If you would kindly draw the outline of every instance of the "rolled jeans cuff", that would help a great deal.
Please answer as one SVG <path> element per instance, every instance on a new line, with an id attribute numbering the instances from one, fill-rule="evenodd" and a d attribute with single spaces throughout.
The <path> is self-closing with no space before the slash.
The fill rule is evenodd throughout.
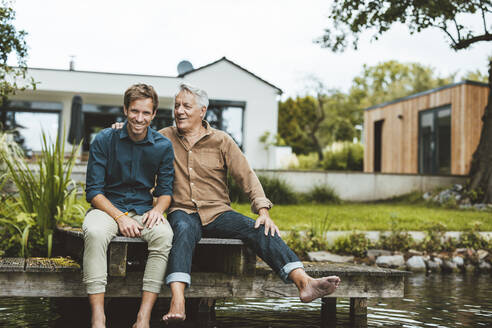
<path id="1" fill-rule="evenodd" d="M 291 271 L 295 270 L 293 269 L 303 268 L 303 266 L 302 262 L 298 261 L 294 262 L 292 262 L 288 263 L 282 267 L 279 273 L 280 278 L 285 282 L 283 283 L 292 283 L 293 281 L 288 277 Z"/>
<path id="2" fill-rule="evenodd" d="M 190 274 L 183 272 L 176 272 L 169 274 L 166 278 L 166 285 L 168 285 L 173 282 L 182 282 L 187 284 L 187 287 L 189 287 L 191 283 L 191 278 Z"/>

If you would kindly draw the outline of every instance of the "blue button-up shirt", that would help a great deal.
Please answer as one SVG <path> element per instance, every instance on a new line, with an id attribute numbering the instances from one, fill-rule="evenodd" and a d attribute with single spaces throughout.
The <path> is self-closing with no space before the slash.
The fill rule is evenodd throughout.
<path id="1" fill-rule="evenodd" d="M 172 187 L 174 175 L 173 161 L 174 157 L 173 147 L 170 141 L 155 130 L 148 128 L 146 137 L 141 141 L 135 142 L 130 139 L 127 129 L 126 122 L 122 129 L 118 130 L 107 128 L 98 133 L 91 145 L 86 177 L 86 198 L 89 203 L 96 195 L 101 194 L 108 198 L 115 207 L 124 212 L 133 210 L 140 215 L 152 209 L 153 197 L 158 197 L 164 195 L 172 195 Z M 149 191 L 155 186 L 153 194 Z"/>

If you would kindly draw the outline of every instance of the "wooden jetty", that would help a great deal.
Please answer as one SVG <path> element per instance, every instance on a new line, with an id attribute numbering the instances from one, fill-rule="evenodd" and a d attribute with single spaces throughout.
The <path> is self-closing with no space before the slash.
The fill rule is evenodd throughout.
<path id="1" fill-rule="evenodd" d="M 201 313 L 200 320 L 206 322 L 215 318 L 214 305 L 216 299 L 231 298 L 273 298 L 298 297 L 298 292 L 294 284 L 284 284 L 271 269 L 262 262 L 256 263 L 256 257 L 240 240 L 230 239 L 202 239 L 197 247 L 193 262 L 192 285 L 186 291 L 186 296 L 191 299 L 192 311 Z M 47 297 L 59 298 L 72 297 L 86 297 L 85 287 L 81 281 L 81 267 L 74 259 L 61 258 L 0 258 L 0 296 Z M 343 280 L 340 286 L 330 297 L 323 298 L 321 312 L 322 322 L 333 321 L 336 315 L 336 297 L 350 298 L 350 314 L 355 317 L 366 318 L 368 298 L 398 298 L 404 296 L 404 278 L 409 272 L 361 265 L 305 262 L 305 269 L 308 274 L 314 277 L 337 275 Z M 145 242 L 137 238 L 115 237 L 111 243 L 108 252 L 108 268 L 109 274 L 106 296 L 112 298 L 140 297 L 144 263 L 141 252 L 147 248 Z M 63 229 L 58 237 L 64 244 L 63 250 L 77 260 L 81 254 L 81 231 L 74 229 Z M 171 298 L 170 288 L 164 287 L 158 297 Z"/>

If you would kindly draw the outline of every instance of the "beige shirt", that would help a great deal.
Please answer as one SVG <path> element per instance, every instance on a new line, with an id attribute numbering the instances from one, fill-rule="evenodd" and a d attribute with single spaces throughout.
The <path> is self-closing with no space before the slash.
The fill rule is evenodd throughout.
<path id="1" fill-rule="evenodd" d="M 270 200 L 266 198 L 262 187 L 256 175 L 248 163 L 244 155 L 231 137 L 225 132 L 211 128 L 207 121 L 203 121 L 206 132 L 191 148 L 184 136 L 180 135 L 176 127 L 168 127 L 158 131 L 172 142 L 174 150 L 174 167 L 175 173 L 172 202 L 168 213 L 178 210 L 182 210 L 188 213 L 198 212 L 203 225 L 207 225 L 223 212 L 231 210 L 227 182 L 227 176 L 228 172 L 249 198 L 252 212 L 257 214 L 260 208 L 269 208 L 273 206 Z"/>

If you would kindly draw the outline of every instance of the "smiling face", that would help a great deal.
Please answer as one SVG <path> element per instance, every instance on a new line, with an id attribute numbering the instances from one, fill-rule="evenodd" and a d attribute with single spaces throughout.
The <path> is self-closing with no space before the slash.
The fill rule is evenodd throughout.
<path id="1" fill-rule="evenodd" d="M 185 133 L 199 129 L 201 125 L 206 112 L 206 107 L 202 106 L 202 107 L 196 102 L 195 95 L 185 90 L 181 90 L 178 94 L 175 99 L 174 114 L 176 125 L 180 132 Z"/>
<path id="2" fill-rule="evenodd" d="M 127 117 L 127 127 L 128 133 L 130 137 L 133 141 L 139 141 L 143 140 L 146 136 L 147 132 L 147 128 L 149 127 L 152 120 L 155 116 L 157 112 L 153 110 L 153 102 L 151 98 L 143 98 L 141 99 L 137 99 L 131 102 L 128 108 L 124 107 L 124 112 Z"/>

